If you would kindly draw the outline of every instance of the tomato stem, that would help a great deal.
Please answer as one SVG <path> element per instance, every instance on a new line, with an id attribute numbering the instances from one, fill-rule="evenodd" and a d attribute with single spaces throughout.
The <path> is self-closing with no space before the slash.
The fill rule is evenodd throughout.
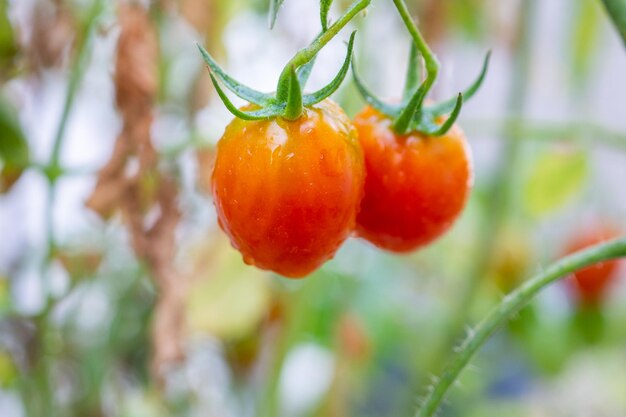
<path id="1" fill-rule="evenodd" d="M 428 394 L 420 409 L 415 413 L 416 417 L 430 417 L 434 415 L 449 389 L 473 357 L 495 331 L 503 324 L 533 300 L 538 293 L 552 283 L 582 268 L 601 262 L 626 256 L 626 237 L 606 243 L 597 245 L 585 250 L 577 252 L 556 262 L 505 297 L 501 303 L 492 309 L 490 313 L 470 331 L 464 341 L 460 344 L 456 355 L 444 370 L 439 378 Z"/>
<path id="2" fill-rule="evenodd" d="M 393 120 L 392 129 L 398 134 L 402 135 L 412 132 L 420 132 L 429 136 L 443 136 L 453 126 L 461 110 L 463 103 L 477 91 L 484 80 L 489 62 L 490 53 L 486 56 L 481 73 L 469 88 L 455 97 L 433 106 L 424 106 L 425 99 L 435 83 L 439 73 L 440 65 L 435 55 L 427 44 L 412 18 L 404 0 L 393 0 L 402 20 L 410 33 L 412 41 L 402 103 L 398 105 L 387 104 L 377 98 L 367 89 L 358 76 L 353 64 L 353 72 L 355 84 L 363 97 L 371 106 Z M 421 63 L 420 56 L 423 60 L 426 76 L 422 83 L 418 86 L 421 79 Z M 449 114 L 444 122 L 440 125 L 440 117 Z"/>
<path id="3" fill-rule="evenodd" d="M 321 32 L 309 46 L 301 50 L 287 63 L 280 76 L 275 96 L 257 91 L 240 83 L 231 77 L 221 68 L 210 54 L 199 43 L 197 46 L 210 72 L 212 82 L 220 98 L 231 113 L 235 116 L 244 120 L 265 120 L 277 117 L 281 117 L 287 120 L 297 120 L 302 114 L 304 107 L 311 106 L 324 100 L 336 91 L 344 80 L 351 63 L 355 32 L 350 37 L 347 54 L 344 63 L 335 78 L 323 88 L 311 94 L 303 95 L 302 91 L 307 81 L 315 61 L 318 52 L 353 18 L 370 4 L 372 0 L 358 0 L 353 3 L 337 22 Z M 218 80 L 229 90 L 238 96 L 259 106 L 259 110 L 249 111 L 239 110 L 229 99 L 218 83 Z M 331 1 L 321 3 L 321 16 L 327 14 Z M 282 1 L 272 3 L 278 7 Z"/>
<path id="4" fill-rule="evenodd" d="M 293 121 L 299 118 L 303 110 L 303 104 L 302 91 L 300 83 L 294 67 L 292 66 L 290 69 L 289 86 L 287 102 L 282 116 L 284 119 Z"/>
<path id="5" fill-rule="evenodd" d="M 403 98 L 403 102 L 408 102 L 416 91 L 423 76 L 421 69 L 421 65 L 420 54 L 412 41 L 410 48 L 408 63 L 406 73 L 406 77 Z"/>
<path id="6" fill-rule="evenodd" d="M 311 44 L 297 53 L 288 63 L 283 70 L 278 81 L 276 97 L 278 101 L 287 101 L 290 82 L 290 73 L 292 67 L 296 69 L 304 65 L 314 58 L 317 54 L 330 40 L 334 38 L 341 29 L 360 12 L 366 8 L 370 4 L 371 0 L 356 0 L 340 18 L 325 31 L 320 34 Z"/>
<path id="7" fill-rule="evenodd" d="M 394 122 L 393 127 L 396 132 L 400 134 L 406 133 L 410 128 L 415 115 L 419 113 L 424 99 L 434 84 L 438 76 L 440 65 L 435 55 L 428 46 L 412 18 L 404 0 L 393 0 L 394 3 L 401 17 L 411 36 L 414 45 L 423 57 L 426 71 L 426 78 L 423 83 Z"/>

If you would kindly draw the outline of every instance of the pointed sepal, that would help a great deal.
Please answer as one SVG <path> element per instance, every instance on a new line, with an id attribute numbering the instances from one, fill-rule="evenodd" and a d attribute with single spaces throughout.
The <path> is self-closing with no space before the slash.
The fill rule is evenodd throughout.
<path id="1" fill-rule="evenodd" d="M 347 74 L 350 67 L 356 31 L 351 34 L 348 44 L 347 53 L 344 62 L 338 73 L 332 81 L 324 87 L 319 90 L 304 97 L 304 105 L 309 106 L 322 101 L 334 93 L 342 84 Z"/>
<path id="2" fill-rule="evenodd" d="M 268 105 L 259 110 L 248 112 L 238 109 L 230 100 L 220 86 L 213 73 L 210 73 L 211 80 L 220 98 L 228 110 L 235 116 L 241 119 L 250 121 L 257 120 L 266 120 L 280 115 L 283 109 L 276 105 Z"/>
<path id="3" fill-rule="evenodd" d="M 421 132 L 429 136 L 441 136 L 446 134 L 452 127 L 456 121 L 461 111 L 463 103 L 463 94 L 459 93 L 455 102 L 455 105 L 447 119 L 441 125 L 437 125 L 434 121 L 436 115 L 428 114 L 428 117 L 414 128 L 414 130 Z M 434 120 L 430 122 L 428 119 Z"/>
<path id="4" fill-rule="evenodd" d="M 485 78 L 488 68 L 492 51 L 488 51 L 483 62 L 483 65 L 480 73 L 476 80 L 464 91 L 462 93 L 465 102 L 472 97 L 478 90 L 481 86 Z M 437 116 L 444 115 L 454 110 L 458 99 L 455 98 L 438 103 L 427 108 L 429 112 Z"/>
<path id="5" fill-rule="evenodd" d="M 377 110 L 381 113 L 386 115 L 391 118 L 395 118 L 399 115 L 401 108 L 400 106 L 386 103 L 376 97 L 363 82 L 358 74 L 354 64 L 351 66 L 353 78 L 356 86 L 364 100 L 372 107 Z"/>
<path id="6" fill-rule="evenodd" d="M 231 91 L 239 97 L 249 102 L 262 106 L 268 104 L 274 98 L 269 94 L 263 93 L 246 86 L 230 77 L 217 63 L 213 58 L 200 44 L 196 44 L 204 60 L 211 72 L 213 74 Z"/>

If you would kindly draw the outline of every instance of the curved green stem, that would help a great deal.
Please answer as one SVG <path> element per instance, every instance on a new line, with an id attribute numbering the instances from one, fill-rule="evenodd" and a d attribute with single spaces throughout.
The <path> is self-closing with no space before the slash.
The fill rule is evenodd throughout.
<path id="1" fill-rule="evenodd" d="M 465 287 L 460 292 L 459 300 L 454 303 L 449 330 L 442 341 L 442 345 L 435 348 L 434 366 L 439 367 L 445 358 L 441 356 L 456 341 L 465 326 L 468 314 L 481 283 L 484 272 L 487 268 L 496 239 L 509 210 L 509 192 L 516 170 L 522 138 L 512 132 L 507 132 L 509 134 L 501 152 L 493 182 L 489 184 L 487 204 L 480 219 L 480 234 L 475 245 L 477 249 L 474 258 L 473 264 L 468 270 L 468 275 L 464 282 Z M 536 0 L 526 0 L 520 4 L 519 30 L 519 42 L 516 49 L 509 108 L 513 114 L 522 114 L 527 94 L 527 82 L 530 74 L 531 42 L 532 25 L 534 21 L 535 14 Z"/>
<path id="2" fill-rule="evenodd" d="M 428 93 L 432 87 L 438 76 L 439 70 L 439 63 L 435 55 L 428 46 L 411 17 L 410 13 L 404 0 L 393 0 L 394 3 L 402 19 L 410 34 L 415 46 L 424 59 L 426 72 L 426 78 L 420 88 L 415 92 L 414 97 L 404 109 L 393 125 L 394 130 L 400 134 L 404 134 L 409 128 L 414 116 L 422 104 L 424 98 Z"/>
<path id="3" fill-rule="evenodd" d="M 626 47 L 626 0 L 602 0 L 603 3 L 612 20 L 622 39 Z"/>
<path id="4" fill-rule="evenodd" d="M 290 79 L 288 96 L 285 109 L 282 115 L 284 119 L 293 121 L 297 119 L 301 116 L 303 109 L 303 104 L 302 91 L 295 68 L 292 66 L 290 70 Z"/>
<path id="5" fill-rule="evenodd" d="M 332 39 L 333 39 L 342 28 L 360 12 L 366 8 L 371 2 L 371 0 L 356 0 L 340 18 L 325 31 L 320 34 L 309 46 L 299 51 L 287 64 L 281 74 L 278 81 L 276 97 L 278 101 L 286 101 L 288 98 L 291 73 L 291 68 L 297 69 L 308 62 L 315 57 L 318 52 Z"/>
<path id="6" fill-rule="evenodd" d="M 422 78 L 420 62 L 420 55 L 414 42 L 411 43 L 406 73 L 405 87 L 403 93 L 403 102 L 408 102 L 415 93 Z"/>
<path id="7" fill-rule="evenodd" d="M 626 256 L 626 237 L 606 243 L 601 244 L 566 257 L 555 263 L 529 280 L 515 291 L 505 297 L 503 301 L 497 306 L 476 326 L 469 333 L 460 346 L 455 357 L 444 370 L 438 381 L 432 388 L 417 413 L 415 417 L 430 417 L 434 415 L 449 389 L 477 351 L 481 348 L 493 333 L 504 323 L 511 318 L 525 306 L 543 289 L 554 282 L 577 270 L 596 263 Z"/>
<path id="8" fill-rule="evenodd" d="M 96 0 L 93 5 L 86 23 L 85 24 L 84 34 L 76 47 L 76 57 L 71 72 L 66 95 L 59 124 L 55 133 L 51 155 L 48 164 L 45 170 L 49 183 L 48 201 L 46 219 L 48 246 L 46 261 L 47 263 L 50 258 L 54 249 L 54 238 L 52 224 L 52 213 L 54 204 L 56 183 L 63 171 L 60 165 L 60 158 L 68 121 L 76 96 L 85 73 L 90 56 L 91 49 L 90 47 L 95 27 L 95 23 L 102 10 L 103 4 L 103 0 Z"/>

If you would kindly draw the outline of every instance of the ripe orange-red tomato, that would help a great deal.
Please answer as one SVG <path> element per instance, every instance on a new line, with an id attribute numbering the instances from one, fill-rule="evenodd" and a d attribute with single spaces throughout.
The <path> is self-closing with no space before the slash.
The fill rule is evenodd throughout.
<path id="1" fill-rule="evenodd" d="M 364 194 L 357 220 L 357 233 L 380 248 L 396 252 L 407 252 L 428 244 L 441 235 L 451 226 L 463 209 L 471 189 L 473 174 L 470 152 L 463 133 L 456 125 L 446 134 L 440 137 L 429 137 L 419 133 L 397 135 L 392 129 L 392 120 L 368 105 L 354 120 L 365 157 L 366 175 Z"/>
<path id="2" fill-rule="evenodd" d="M 362 151 L 358 143 L 356 130 L 341 108 L 332 101 L 326 100 L 305 110 L 299 119 L 291 121 L 278 118 L 265 121 L 247 121 L 236 119 L 229 124 L 218 144 L 215 164 L 212 176 L 212 189 L 219 222 L 235 248 L 241 252 L 246 263 L 290 277 L 301 277 L 307 275 L 333 256 L 344 240 L 352 233 L 363 190 L 364 172 Z"/>
<path id="3" fill-rule="evenodd" d="M 593 305 L 600 303 L 613 280 L 616 278 L 616 273 L 620 263 L 616 260 L 604 262 L 595 264 L 577 271 L 571 276 L 570 283 L 573 290 L 578 300 L 584 304 Z M 570 254 L 588 247 L 597 244 L 610 240 L 619 236 L 618 230 L 612 226 L 605 224 L 599 224 L 580 231 L 569 243 L 566 249 L 566 254 Z"/>

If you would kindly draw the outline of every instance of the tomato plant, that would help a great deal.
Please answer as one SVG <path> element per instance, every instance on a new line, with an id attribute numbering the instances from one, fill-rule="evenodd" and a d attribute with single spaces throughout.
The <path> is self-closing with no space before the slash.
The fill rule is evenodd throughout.
<path id="1" fill-rule="evenodd" d="M 214 198 L 221 227 L 229 236 L 233 244 L 243 255 L 245 262 L 264 269 L 269 269 L 289 277 L 299 277 L 310 273 L 331 257 L 353 230 L 358 206 L 361 199 L 364 175 L 363 159 L 354 128 L 346 115 L 333 101 L 326 100 L 306 110 L 296 122 L 279 119 L 249 122 L 237 118 L 228 126 L 218 145 L 215 166 L 212 177 Z"/>
<path id="2" fill-rule="evenodd" d="M 354 128 L 342 109 L 328 98 L 339 86 L 347 74 L 351 59 L 355 33 L 351 35 L 345 61 L 338 74 L 326 87 L 306 96 L 302 93 L 318 52 L 340 29 L 369 4 L 369 0 L 359 0 L 353 4 L 339 20 L 329 27 L 323 23 L 322 33 L 306 48 L 297 53 L 285 67 L 279 78 L 276 95 L 265 94 L 244 86 L 224 73 L 207 51 L 198 47 L 210 70 L 213 84 L 225 105 L 237 117 L 227 128 L 218 145 L 212 177 L 213 195 L 220 225 L 229 237 L 233 246 L 241 252 L 246 263 L 293 278 L 306 276 L 332 257 L 354 228 L 356 215 L 362 195 L 364 174 L 363 159 Z M 220 87 L 216 77 L 235 93 L 252 104 L 239 110 L 231 103 Z"/>
<path id="3" fill-rule="evenodd" d="M 407 252 L 428 244 L 445 232 L 460 214 L 470 193 L 473 177 L 470 149 L 462 130 L 455 124 L 464 100 L 470 97 L 478 90 L 485 76 L 489 59 L 488 53 L 479 77 L 469 88 L 454 99 L 431 106 L 425 106 L 427 94 L 435 82 L 439 71 L 439 62 L 430 50 L 410 17 L 406 4 L 399 0 L 393 0 L 412 38 L 412 42 L 403 101 L 398 105 L 385 103 L 375 97 L 364 85 L 353 68 L 354 78 L 359 90 L 369 105 L 354 120 L 364 152 L 366 167 L 366 179 L 364 196 L 357 222 L 357 230 L 359 235 L 381 248 L 397 252 Z M 426 76 L 421 81 L 421 56 L 426 70 Z"/>
<path id="4" fill-rule="evenodd" d="M 392 120 L 368 105 L 354 120 L 364 152 L 367 172 L 364 195 L 357 221 L 357 231 L 360 236 L 382 248 L 398 252 L 409 251 L 429 243 L 448 229 L 461 212 L 469 195 L 473 176 L 470 151 L 463 132 L 456 126 L 440 137 L 432 137 L 415 131 L 399 136 L 392 128 Z"/>

